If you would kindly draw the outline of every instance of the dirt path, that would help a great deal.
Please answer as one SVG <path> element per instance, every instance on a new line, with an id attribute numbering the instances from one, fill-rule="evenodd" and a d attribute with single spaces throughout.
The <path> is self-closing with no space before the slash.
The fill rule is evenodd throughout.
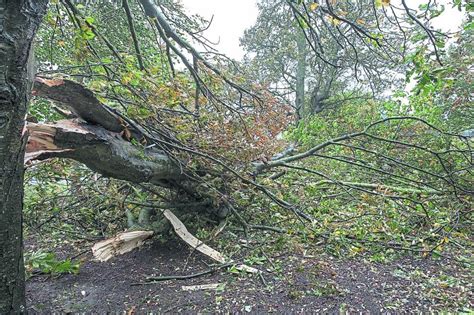
<path id="1" fill-rule="evenodd" d="M 41 276 L 30 279 L 27 284 L 27 296 L 30 313 L 69 312 L 110 312 L 127 311 L 131 313 L 149 311 L 176 313 L 217 312 L 319 312 L 360 311 L 379 312 L 384 310 L 409 311 L 448 310 L 456 311 L 473 309 L 472 276 L 468 271 L 446 261 L 407 258 L 385 265 L 366 262 L 362 260 L 339 261 L 327 256 L 311 257 L 284 254 L 271 259 L 272 268 L 277 272 L 264 272 L 263 279 L 257 276 L 231 272 L 223 270 L 210 275 L 183 281 L 169 281 L 148 285 L 132 285 L 143 281 L 146 275 L 186 275 L 209 269 L 206 258 L 173 241 L 162 244 L 158 242 L 139 250 L 125 255 L 106 263 L 84 262 L 79 275 L 68 275 L 57 278 Z M 220 284 L 217 290 L 186 292 L 182 290 L 182 285 L 212 284 Z M 260 267 L 265 269 L 269 262 Z"/>

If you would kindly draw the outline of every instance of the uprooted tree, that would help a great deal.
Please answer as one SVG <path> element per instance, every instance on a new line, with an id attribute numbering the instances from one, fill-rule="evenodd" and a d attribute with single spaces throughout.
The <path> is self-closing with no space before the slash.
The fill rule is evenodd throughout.
<path id="1" fill-rule="evenodd" d="M 33 168 L 53 158 L 64 158 L 78 161 L 96 173 L 138 185 L 149 194 L 150 201 L 133 202 L 140 207 L 137 215 L 124 208 L 131 228 L 151 231 L 158 234 L 169 228 L 161 210 L 173 209 L 179 217 L 191 212 L 219 221 L 232 214 L 245 230 L 255 227 L 242 217 L 241 207 L 250 205 L 255 194 L 265 196 L 269 209 L 284 208 L 301 220 L 313 223 L 315 235 L 326 239 L 330 237 L 321 222 L 316 222 L 311 213 L 321 201 L 342 194 L 346 205 L 359 203 L 386 204 L 395 219 L 413 221 L 427 229 L 427 238 L 442 239 L 454 231 L 457 223 L 468 213 L 472 195 L 472 151 L 469 138 L 441 128 L 427 120 L 404 115 L 403 108 L 389 107 L 370 111 L 361 106 L 357 112 L 366 119 L 359 125 L 347 123 L 346 134 L 321 134 L 316 127 L 311 137 L 300 137 L 300 151 L 279 153 L 284 147 L 283 141 L 276 141 L 277 135 L 288 127 L 290 107 L 242 74 L 234 62 L 220 55 L 201 34 L 208 22 L 184 14 L 181 6 L 171 1 L 101 1 L 94 3 L 66 0 L 52 2 L 37 40 L 38 72 L 35 79 L 28 64 L 34 35 L 45 11 L 47 1 L 18 1 L 2 0 L 0 4 L 1 25 L 0 130 L 0 159 L 2 166 L 0 241 L 0 312 L 20 311 L 24 309 L 23 263 L 21 252 L 21 221 L 23 165 Z M 402 0 L 402 7 L 390 6 L 390 1 L 374 2 L 375 24 L 367 25 L 357 19 L 356 2 L 327 1 L 323 4 L 289 1 L 280 4 L 295 17 L 295 31 L 302 31 L 311 51 L 323 60 L 324 35 L 343 42 L 354 58 L 354 76 L 359 74 L 357 51 L 375 50 L 390 56 L 391 47 L 384 44 L 381 17 L 403 32 L 409 21 L 418 26 L 433 48 L 415 51 L 415 58 L 440 59 L 435 33 L 419 20 Z M 453 203 L 458 211 L 444 225 L 434 226 L 432 216 L 426 209 L 433 204 L 442 204 Z M 323 193 L 299 203 L 292 194 L 292 181 L 297 182 L 300 173 L 313 176 L 297 184 Z M 26 107 L 31 90 L 35 98 L 34 110 L 41 115 L 31 116 L 25 126 Z M 373 241 L 401 247 L 386 235 Z M 436 15 L 436 7 L 428 5 L 424 16 Z M 294 136 L 312 126 L 302 125 L 293 130 Z M 113 33 L 103 27 L 112 23 L 116 26 Z M 368 242 L 359 234 L 352 237 L 361 242 Z M 329 23 L 313 23 L 318 16 Z M 345 168 L 343 173 L 334 173 L 333 168 Z M 421 246 L 418 238 L 413 244 L 417 249 Z M 352 174 L 358 181 L 348 181 Z M 124 203 L 130 193 L 124 193 Z M 351 39 L 359 41 L 356 47 Z"/>

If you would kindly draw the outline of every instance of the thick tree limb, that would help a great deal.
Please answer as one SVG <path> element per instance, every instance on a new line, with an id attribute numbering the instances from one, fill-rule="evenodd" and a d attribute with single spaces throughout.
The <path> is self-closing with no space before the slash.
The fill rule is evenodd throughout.
<path id="1" fill-rule="evenodd" d="M 137 183 L 149 183 L 166 186 L 173 182 L 179 182 L 183 177 L 180 169 L 166 154 L 156 148 L 146 148 L 134 145 L 128 141 L 129 137 L 121 132 L 126 130 L 125 122 L 120 115 L 100 102 L 92 91 L 75 82 L 69 80 L 36 78 L 34 86 L 34 94 L 63 104 L 82 120 L 65 120 L 52 124 L 44 124 L 28 123 L 29 138 L 25 158 L 25 163 L 28 167 L 33 160 L 42 160 L 55 157 L 74 159 L 84 164 L 93 170 L 106 176 Z M 141 133 L 132 127 L 131 132 Z"/>
<path id="2" fill-rule="evenodd" d="M 101 126 L 107 130 L 114 132 L 121 132 L 124 128 L 124 124 L 119 117 L 100 102 L 91 91 L 79 84 L 73 81 L 60 79 L 47 79 L 36 77 L 34 85 L 33 94 L 42 97 L 58 102 L 66 106 L 77 116 L 89 123 Z"/>
<path id="3" fill-rule="evenodd" d="M 42 160 L 55 157 L 74 159 L 84 164 L 93 170 L 106 176 L 129 181 L 135 183 L 148 183 L 163 185 L 171 181 L 178 182 L 182 176 L 179 169 L 168 156 L 156 149 L 145 149 L 126 141 L 117 133 L 110 132 L 101 127 L 71 120 L 65 120 L 52 125 L 28 123 L 27 128 L 30 134 L 27 146 L 25 161 L 27 165 L 34 160 Z"/>

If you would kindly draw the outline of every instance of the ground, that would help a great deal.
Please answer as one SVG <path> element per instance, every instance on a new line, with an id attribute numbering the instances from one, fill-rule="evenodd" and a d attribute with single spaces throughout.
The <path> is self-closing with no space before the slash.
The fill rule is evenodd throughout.
<path id="1" fill-rule="evenodd" d="M 146 245 L 142 248 L 104 263 L 94 262 L 88 253 L 82 256 L 83 262 L 79 273 L 59 276 L 36 275 L 27 281 L 28 312 L 32 314 L 56 312 L 72 313 L 79 312 L 126 312 L 130 314 L 152 311 L 163 313 L 244 312 L 254 313 L 271 312 L 366 312 L 377 313 L 382 311 L 411 312 L 440 310 L 472 313 L 474 306 L 473 280 L 472 270 L 452 260 L 404 256 L 387 263 L 375 263 L 360 257 L 345 259 L 332 257 L 323 251 L 313 251 L 311 255 L 288 248 L 265 256 L 264 261 L 255 258 L 245 261 L 261 269 L 263 277 L 247 274 L 232 269 L 223 269 L 208 275 L 186 280 L 173 280 L 150 284 L 143 284 L 147 275 L 187 275 L 209 270 L 212 262 L 200 254 L 193 251 L 177 239 L 171 239 L 164 242 L 156 241 Z M 198 284 L 219 284 L 218 289 L 189 292 L 181 287 Z M 27 243 L 27 250 L 33 249 L 34 245 Z"/>

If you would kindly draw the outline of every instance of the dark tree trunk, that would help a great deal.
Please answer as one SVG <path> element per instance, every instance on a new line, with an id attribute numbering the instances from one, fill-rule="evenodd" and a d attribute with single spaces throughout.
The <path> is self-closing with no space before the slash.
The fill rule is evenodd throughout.
<path id="1" fill-rule="evenodd" d="M 23 133 L 31 85 L 32 67 L 27 66 L 32 64 L 32 41 L 46 8 L 47 0 L 0 0 L 0 314 L 20 313 L 25 311 L 24 269 L 22 247 L 23 170 L 24 149 L 26 141 L 26 137 Z"/>
<path id="2" fill-rule="evenodd" d="M 314 89 L 311 96 L 310 106 L 310 110 L 311 114 L 318 114 L 323 111 L 325 106 L 325 102 L 329 97 L 328 92 L 324 90 L 324 94 L 320 94 L 320 93 L 319 89 Z"/>

